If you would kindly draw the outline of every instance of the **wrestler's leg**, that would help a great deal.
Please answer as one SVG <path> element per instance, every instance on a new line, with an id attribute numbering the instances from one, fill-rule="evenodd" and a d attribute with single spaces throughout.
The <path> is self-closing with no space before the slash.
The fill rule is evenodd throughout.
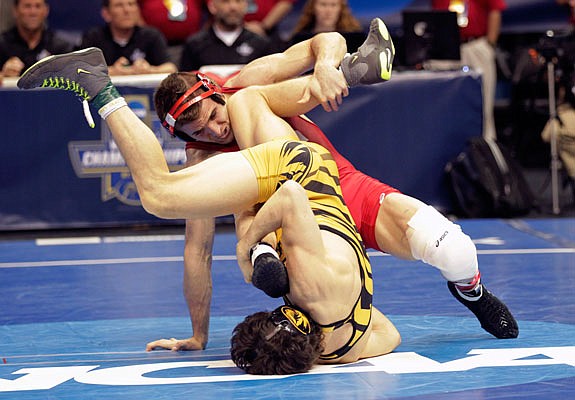
<path id="1" fill-rule="evenodd" d="M 375 227 L 376 240 L 381 249 L 399 257 L 421 260 L 437 268 L 448 281 L 448 288 L 453 296 L 476 316 L 484 329 L 498 338 L 514 338 L 518 336 L 518 324 L 505 304 L 487 290 L 481 282 L 478 266 L 476 248 L 470 238 L 462 232 L 460 227 L 448 220 L 433 208 L 415 199 L 400 193 L 389 193 L 381 203 Z"/>
<path id="2" fill-rule="evenodd" d="M 398 193 L 389 193 L 384 199 L 380 205 L 375 226 L 375 236 L 379 249 L 394 256 L 402 259 L 413 260 L 415 259 L 412 254 L 407 236 L 408 226 L 408 222 L 418 209 L 426 205 L 417 199 Z"/>
<path id="3" fill-rule="evenodd" d="M 83 99 L 85 116 L 93 127 L 93 121 L 87 107 L 89 103 L 108 124 L 115 141 L 128 165 L 138 189 L 143 206 L 149 212 L 162 218 L 191 218 L 217 216 L 233 213 L 253 204 L 257 201 L 258 189 L 255 174 L 247 160 L 240 154 L 228 154 L 221 157 L 215 157 L 202 164 L 172 174 L 169 170 L 162 150 L 154 134 L 127 106 L 126 102 L 111 83 L 102 51 L 96 48 L 90 48 L 79 51 L 45 58 L 26 70 L 17 83 L 19 88 L 28 89 L 50 87 L 68 91 Z"/>
<path id="4" fill-rule="evenodd" d="M 459 226 L 450 221 L 430 206 L 412 197 L 399 193 L 389 193 L 383 200 L 379 208 L 375 230 L 375 234 L 378 245 L 382 250 L 400 258 L 421 260 L 439 269 L 443 276 L 450 281 L 470 282 L 478 272 L 478 267 L 475 247 L 470 238 L 462 232 Z"/>
<path id="5" fill-rule="evenodd" d="M 163 218 L 192 218 L 225 215 L 237 212 L 250 206 L 257 201 L 258 189 L 255 174 L 249 163 L 241 153 L 233 153 L 221 154 L 196 165 L 170 174 L 162 149 L 153 132 L 127 107 L 121 107 L 109 115 L 106 119 L 115 141 L 127 163 L 138 189 L 144 207 L 149 212 Z"/>

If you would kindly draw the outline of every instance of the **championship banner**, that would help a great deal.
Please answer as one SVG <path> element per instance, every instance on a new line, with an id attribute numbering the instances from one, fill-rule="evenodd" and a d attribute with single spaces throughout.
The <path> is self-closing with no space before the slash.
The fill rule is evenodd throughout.
<path id="1" fill-rule="evenodd" d="M 97 178 L 101 180 L 101 201 L 116 199 L 125 204 L 135 206 L 141 206 L 140 200 L 137 189 L 126 164 L 117 146 L 107 125 L 100 124 L 101 138 L 97 141 L 71 141 L 68 146 L 70 160 L 78 177 L 90 179 Z M 125 98 L 129 106 L 143 122 L 153 130 L 164 151 L 165 158 L 171 171 L 175 171 L 184 167 L 186 160 L 185 150 L 180 140 L 172 137 L 162 126 L 155 112 L 151 111 L 149 95 L 126 95 Z"/>

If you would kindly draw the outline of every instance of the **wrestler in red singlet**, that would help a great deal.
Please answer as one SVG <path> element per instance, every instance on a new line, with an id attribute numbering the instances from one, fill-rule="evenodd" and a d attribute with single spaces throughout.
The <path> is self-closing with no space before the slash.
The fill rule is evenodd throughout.
<path id="1" fill-rule="evenodd" d="M 398 190 L 375 179 L 359 171 L 344 157 L 339 153 L 318 126 L 303 117 L 298 116 L 285 119 L 295 131 L 299 132 L 310 141 L 319 144 L 330 151 L 337 165 L 340 177 L 340 183 L 345 202 L 351 213 L 366 247 L 382 251 L 378 246 L 375 236 L 375 226 L 380 205 L 384 195 L 391 193 L 400 193 Z M 186 149 L 192 148 L 196 149 L 229 152 L 240 150 L 235 142 L 225 145 L 203 142 L 193 141 L 186 144 Z M 222 92 L 229 94 L 240 90 L 240 88 L 229 88 L 222 86 Z M 208 75 L 219 85 L 222 80 L 220 76 Z"/>

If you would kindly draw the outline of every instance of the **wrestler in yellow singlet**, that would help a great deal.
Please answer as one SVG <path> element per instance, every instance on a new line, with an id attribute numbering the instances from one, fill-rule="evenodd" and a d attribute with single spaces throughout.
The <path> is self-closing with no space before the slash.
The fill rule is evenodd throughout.
<path id="1" fill-rule="evenodd" d="M 256 173 L 259 187 L 259 202 L 264 203 L 286 180 L 295 180 L 306 190 L 313 213 L 320 229 L 336 234 L 348 242 L 356 253 L 362 285 L 360 294 L 348 317 L 328 325 L 322 325 L 323 332 L 331 332 L 349 322 L 353 328 L 353 333 L 346 344 L 330 354 L 323 354 L 320 359 L 331 360 L 339 358 L 346 354 L 363 335 L 369 324 L 371 317 L 373 286 L 371 267 L 367 254 L 349 211 L 343 200 L 340 186 L 337 166 L 330 153 L 318 144 L 287 139 L 271 141 L 242 151 Z M 278 233 L 278 244 L 280 255 L 285 259 L 281 251 L 281 229 Z"/>

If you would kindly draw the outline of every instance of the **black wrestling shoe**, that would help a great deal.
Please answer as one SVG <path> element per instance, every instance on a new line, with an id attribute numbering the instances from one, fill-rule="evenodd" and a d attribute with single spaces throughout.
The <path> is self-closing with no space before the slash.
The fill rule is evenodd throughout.
<path id="1" fill-rule="evenodd" d="M 84 112 L 89 124 L 92 128 L 94 124 L 88 109 L 87 103 L 92 101 L 101 93 L 100 99 L 94 106 L 98 109 L 119 95 L 111 83 L 106 62 L 101 50 L 94 47 L 64 54 L 49 56 L 39 61 L 26 70 L 17 82 L 17 86 L 21 89 L 46 88 L 54 88 L 69 91 L 77 95 L 84 104 Z"/>
<path id="2" fill-rule="evenodd" d="M 494 336 L 501 339 L 514 338 L 518 337 L 519 329 L 516 321 L 507 307 L 504 303 L 491 293 L 481 283 L 481 295 L 477 301 L 469 300 L 463 297 L 458 291 L 454 283 L 448 281 L 448 287 L 450 292 L 458 301 L 464 305 L 476 316 L 480 323 L 482 328 Z"/>
<path id="3" fill-rule="evenodd" d="M 341 63 L 341 68 L 347 82 L 350 87 L 360 84 L 368 85 L 389 80 L 391 77 L 393 60 L 395 55 L 395 49 L 390 35 L 383 21 L 378 18 L 376 18 L 371 21 L 369 34 L 365 42 L 358 48 L 357 52 L 346 56 Z"/>
<path id="4" fill-rule="evenodd" d="M 263 252 L 257 256 L 253 262 L 253 267 L 252 282 L 255 287 L 263 291 L 269 296 L 275 298 L 281 297 L 289 293 L 289 280 L 286 267 L 280 259 L 275 255 L 269 252 Z"/>
<path id="5" fill-rule="evenodd" d="M 17 82 L 17 86 L 21 89 L 43 88 L 47 87 L 65 90 L 73 92 L 83 100 L 89 101 L 99 93 L 110 81 L 108 74 L 107 66 L 102 51 L 94 47 L 64 54 L 49 56 L 39 61 L 26 70 Z"/>

